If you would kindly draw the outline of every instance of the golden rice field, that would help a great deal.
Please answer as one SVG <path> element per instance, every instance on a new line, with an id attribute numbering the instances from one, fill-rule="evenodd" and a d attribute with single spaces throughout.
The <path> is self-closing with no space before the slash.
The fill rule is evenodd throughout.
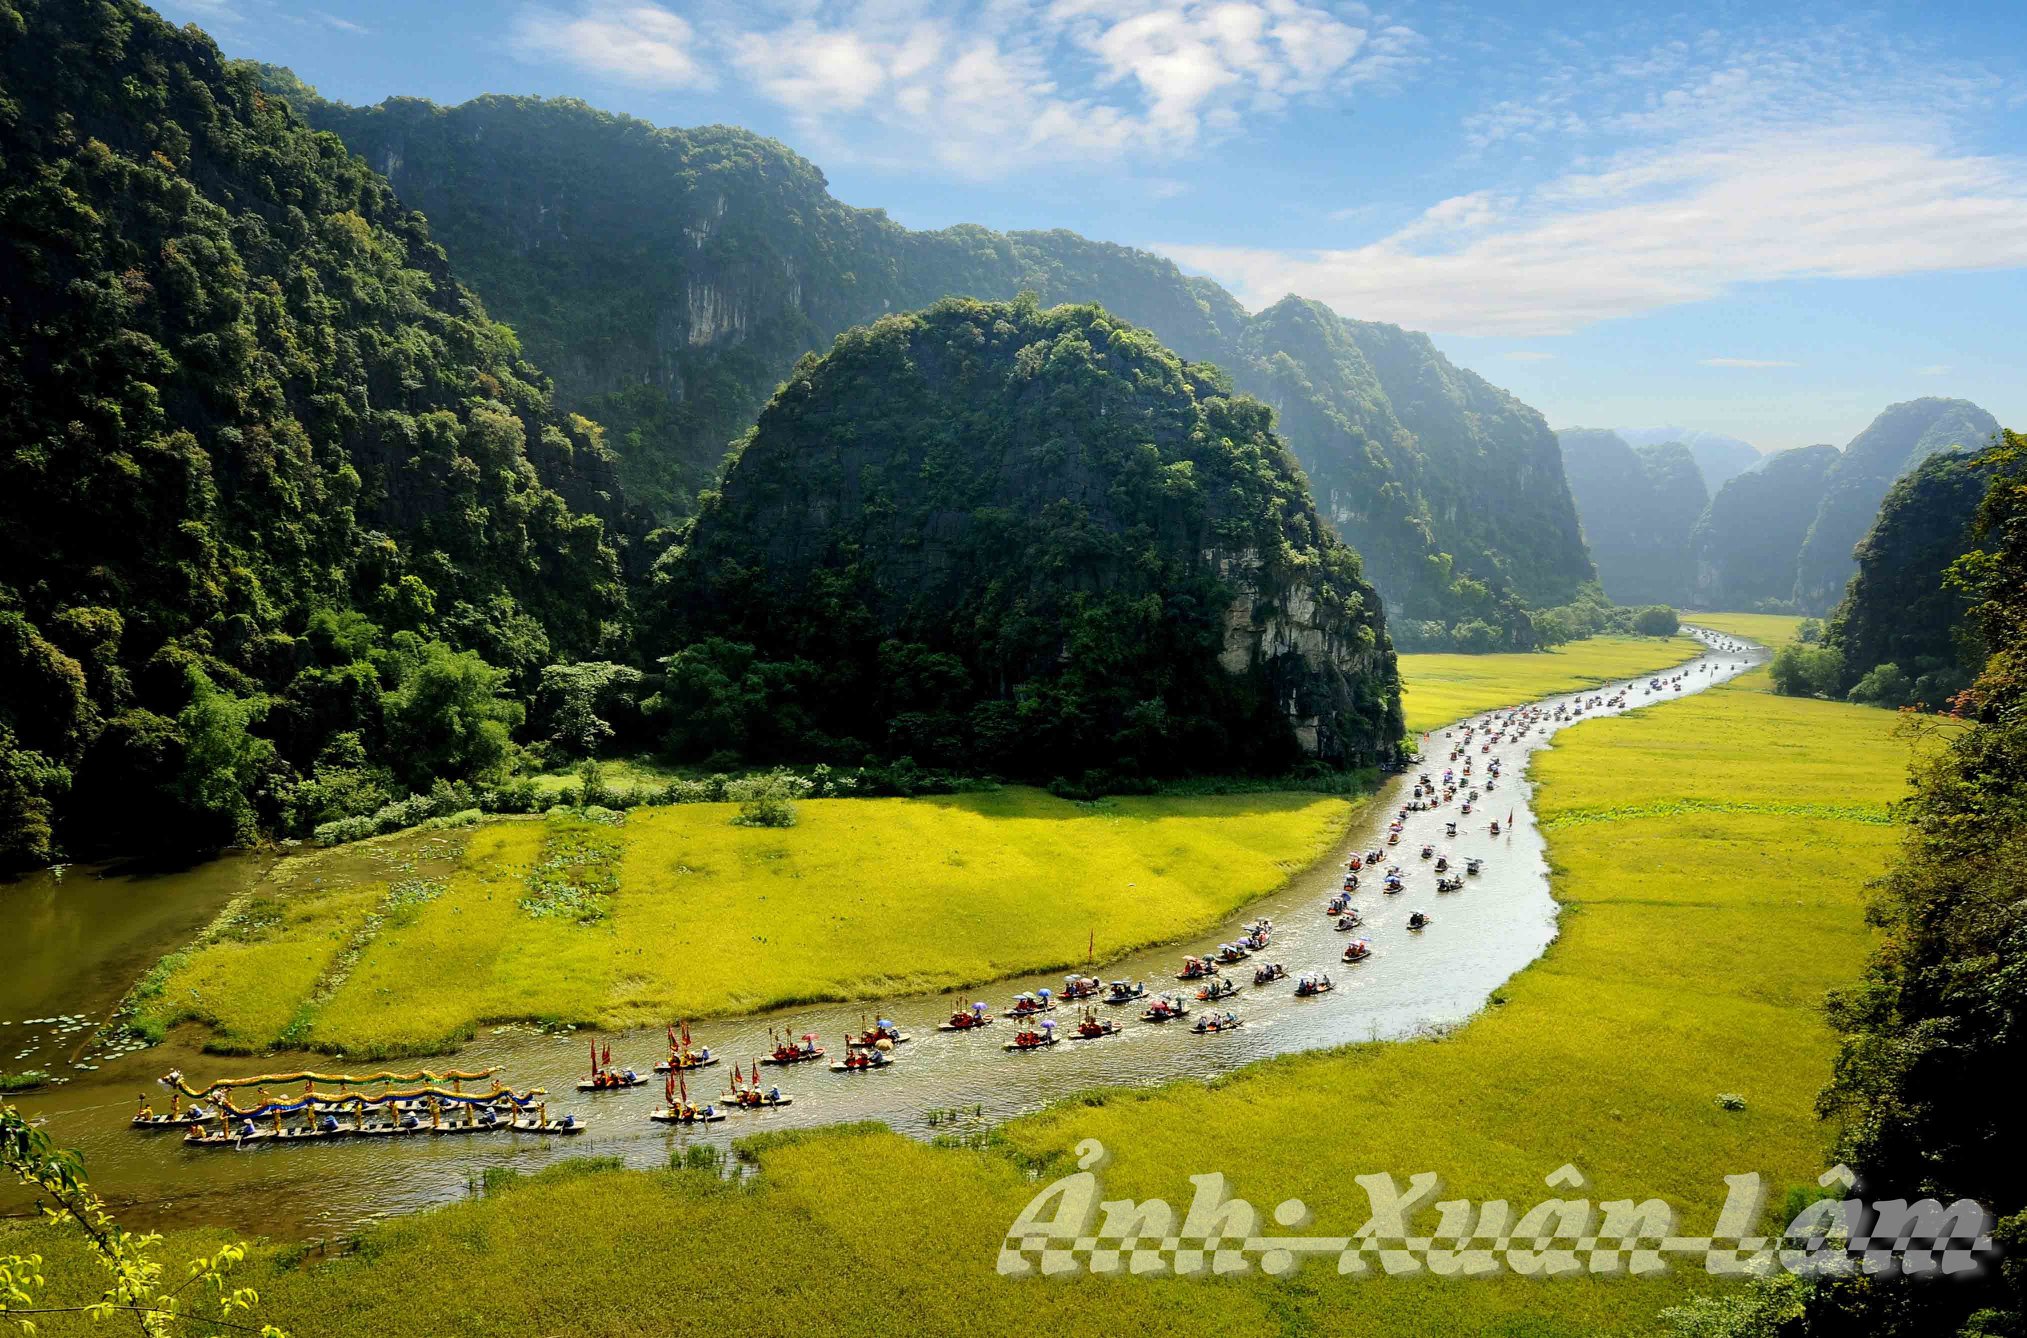
<path id="1" fill-rule="evenodd" d="M 731 804 L 636 809 L 618 826 L 567 817 L 491 822 L 472 829 L 446 869 L 392 870 L 378 882 L 326 890 L 315 877 L 319 855 L 285 863 L 287 882 L 261 890 L 282 913 L 247 934 L 219 933 L 171 960 L 141 1005 L 140 1025 L 154 1032 L 188 1019 L 209 1026 L 220 1049 L 264 1049 L 280 1040 L 366 1056 L 443 1050 L 486 1021 L 521 1018 L 616 1027 L 659 1024 L 672 1016 L 722 1015 L 805 1001 L 944 989 L 1081 961 L 1092 939 L 1105 956 L 1205 928 L 1315 861 L 1346 828 L 1356 804 L 1313 794 L 1125 798 L 1082 806 L 1028 788 L 941 798 L 802 801 L 792 829 L 736 827 Z"/>
<path id="2" fill-rule="evenodd" d="M 1446 1198 L 1505 1198 L 1521 1208 L 1548 1196 L 1541 1178 L 1567 1161 L 1589 1176 L 1591 1199 L 1664 1197 L 1687 1232 L 1708 1231 L 1728 1174 L 1759 1170 L 1775 1193 L 1814 1181 L 1827 1137 L 1811 1112 L 1834 1046 L 1818 1009 L 1824 990 L 1854 977 L 1868 945 L 1860 881 L 1889 854 L 1907 755 L 1890 713 L 1727 686 L 1652 711 L 1578 725 L 1534 763 L 1563 920 L 1560 938 L 1480 1016 L 1447 1037 L 1285 1057 L 1210 1084 L 1179 1082 L 1151 1092 L 1099 1094 L 1011 1123 L 990 1148 L 932 1148 L 868 1128 L 776 1141 L 755 1151 L 762 1174 L 735 1186 L 696 1172 L 630 1173 L 591 1164 L 560 1169 L 475 1201 L 369 1228 L 354 1255 L 305 1264 L 298 1248 L 257 1249 L 247 1271 L 272 1318 L 310 1334 L 426 1326 L 440 1332 L 724 1333 L 817 1328 L 836 1333 L 1190 1332 L 1206 1322 L 1234 1332 L 1569 1335 L 1652 1331 L 1657 1309 L 1714 1284 L 1678 1263 L 1662 1278 L 1441 1280 L 1425 1277 L 1340 1278 L 1324 1263 L 1286 1280 L 1001 1280 L 993 1270 L 999 1237 L 1037 1185 L 1024 1168 L 1060 1174 L 1076 1141 L 1097 1136 L 1112 1152 L 1106 1196 L 1189 1198 L 1188 1174 L 1221 1169 L 1263 1211 L 1291 1195 L 1307 1202 L 1321 1234 L 1356 1231 L 1366 1210 L 1354 1174 L 1437 1172 Z M 76 1273 L 37 1235 L 56 1275 Z M 1721 1109 L 1718 1093 L 1742 1095 L 1744 1109 Z"/>
<path id="3" fill-rule="evenodd" d="M 1413 736 L 1486 710 L 1656 672 L 1687 661 L 1702 651 L 1700 644 L 1686 636 L 1666 638 L 1619 636 L 1570 642 L 1547 651 L 1493 654 L 1404 654 L 1399 657 L 1407 730 Z"/>
<path id="4" fill-rule="evenodd" d="M 1706 613 L 1689 612 L 1682 615 L 1682 621 L 1730 635 L 1742 637 L 1763 644 L 1771 651 L 1777 651 L 1794 640 L 1803 620 L 1800 616 L 1769 614 L 1721 612 Z"/>

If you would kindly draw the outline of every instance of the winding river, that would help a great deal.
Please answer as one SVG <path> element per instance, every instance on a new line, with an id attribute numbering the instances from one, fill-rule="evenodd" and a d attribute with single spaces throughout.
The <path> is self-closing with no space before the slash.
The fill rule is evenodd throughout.
<path id="1" fill-rule="evenodd" d="M 1172 979 L 1184 954 L 1239 935 L 1259 915 L 1274 919 L 1272 946 L 1255 959 L 1284 963 L 1291 977 L 1223 1002 L 1245 1025 L 1226 1034 L 1192 1035 L 1185 1024 L 1144 1025 L 1136 1005 L 1098 1010 L 1123 1026 L 1120 1035 L 1025 1054 L 1002 1051 L 1016 1028 L 1005 1022 L 969 1035 L 935 1030 L 958 1004 L 954 995 L 920 996 L 691 1023 L 695 1042 L 729 1058 L 767 1054 L 769 1027 L 819 1034 L 836 1054 L 839 1037 L 869 1017 L 893 1018 L 912 1038 L 884 1071 L 841 1075 L 809 1066 L 762 1072 L 796 1102 L 693 1129 L 670 1129 L 645 1118 L 661 1101 L 660 1086 L 579 1096 L 571 1088 L 584 1072 L 586 1039 L 512 1027 L 482 1035 L 450 1059 L 397 1065 L 478 1068 L 497 1063 L 516 1087 L 547 1087 L 553 1116 L 567 1109 L 590 1121 L 587 1133 L 565 1140 L 526 1134 L 320 1142 L 229 1150 L 183 1147 L 178 1133 L 140 1134 L 127 1127 L 139 1091 L 162 1103 L 155 1077 L 176 1066 L 199 1082 L 225 1074 L 339 1066 L 328 1057 L 280 1054 L 251 1060 L 205 1056 L 181 1040 L 76 1070 L 95 1025 L 158 954 L 190 937 L 273 858 L 238 855 L 174 873 L 77 869 L 0 885 L 0 920 L 16 929 L 0 981 L 0 1070 L 44 1067 L 72 1080 L 16 1099 L 62 1143 L 81 1150 L 98 1189 L 131 1225 L 208 1222 L 278 1238 L 336 1235 L 372 1219 L 467 1195 L 474 1179 L 493 1166 L 531 1170 L 567 1156 L 602 1155 L 653 1168 L 693 1142 L 722 1144 L 759 1131 L 874 1119 L 917 1138 L 980 1129 L 1089 1088 L 1209 1078 L 1271 1056 L 1363 1041 L 1403 1038 L 1463 1022 L 1553 940 L 1557 913 L 1526 777 L 1527 759 L 1571 722 L 1674 701 L 1764 662 L 1763 649 L 1691 628 L 1713 650 L 1659 677 L 1681 682 L 1653 692 L 1637 678 L 1621 706 L 1556 720 L 1556 708 L 1610 694 L 1612 687 L 1544 698 L 1542 719 L 1524 738 L 1470 753 L 1480 782 L 1492 757 L 1502 759 L 1505 781 L 1465 819 L 1455 805 L 1409 815 L 1394 860 L 1407 872 L 1407 893 L 1385 897 L 1369 872 L 1356 899 L 1366 924 L 1354 934 L 1337 933 L 1323 912 L 1349 853 L 1377 847 L 1416 780 L 1397 776 L 1361 812 L 1337 850 L 1203 940 L 1144 951 L 1101 968 L 1105 978 L 1147 980 L 1150 991 L 1195 989 Z M 1430 840 L 1456 863 L 1482 856 L 1485 869 L 1459 892 L 1439 897 L 1418 848 Z M 646 1070 L 666 1049 L 659 1031 L 608 1036 L 615 1061 Z M 1326 969 L 1338 988 L 1312 1000 L 1293 997 L 1294 975 Z M 985 994 L 996 1012 L 1019 990 L 1061 986 L 1059 977 L 1011 980 Z M 690 1076 L 693 1099 L 713 1098 L 723 1088 L 724 1064 Z M 1338 959 L 1352 937 L 1370 939 L 1374 956 L 1353 966 Z M 1426 749 L 1433 774 L 1450 765 L 1440 729 Z M 1420 934 L 1405 927 L 1415 909 L 1435 920 Z M 1064 1031 L 1075 1025 L 1075 1006 L 1054 1013 Z M 1445 839 L 1442 824 L 1455 819 L 1461 835 Z M 1251 962 L 1228 973 L 1249 983 Z"/>

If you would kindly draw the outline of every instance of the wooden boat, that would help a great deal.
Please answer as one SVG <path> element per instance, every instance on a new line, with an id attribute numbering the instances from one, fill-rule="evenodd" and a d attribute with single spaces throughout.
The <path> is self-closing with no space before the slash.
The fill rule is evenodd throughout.
<path id="1" fill-rule="evenodd" d="M 1076 1001 L 1096 998 L 1103 992 L 1103 983 L 1099 978 L 1070 975 L 1065 977 L 1063 989 L 1059 993 L 1058 998 L 1067 1001 Z"/>
<path id="2" fill-rule="evenodd" d="M 938 1031 L 968 1031 L 991 1025 L 995 1021 L 983 1002 L 976 1002 L 969 1005 L 968 1009 L 962 1006 L 954 1012 L 946 1022 L 939 1024 Z"/>
<path id="3" fill-rule="evenodd" d="M 1190 1012 L 1185 1002 L 1179 997 L 1165 997 L 1158 1000 L 1141 1014 L 1142 1020 L 1151 1023 L 1162 1023 L 1186 1016 Z"/>
<path id="4" fill-rule="evenodd" d="M 1254 976 L 1254 982 L 1256 986 L 1263 985 L 1282 978 L 1286 975 L 1285 968 L 1278 962 L 1257 967 Z"/>
<path id="5" fill-rule="evenodd" d="M 830 1071 L 844 1073 L 864 1072 L 891 1066 L 894 1062 L 885 1052 L 874 1049 L 848 1051 L 846 1057 L 829 1065 Z"/>
<path id="6" fill-rule="evenodd" d="M 647 1116 L 659 1125 L 715 1125 L 727 1115 L 715 1105 L 685 1105 L 685 1107 L 668 1107 L 659 1111 L 648 1111 Z"/>
<path id="7" fill-rule="evenodd" d="M 1018 1051 L 1022 1052 L 1041 1049 L 1056 1045 L 1058 1041 L 1053 1022 L 1046 1022 L 1040 1030 L 1023 1030 L 1003 1045 L 1003 1049 L 1011 1052 Z"/>
<path id="8" fill-rule="evenodd" d="M 1467 858 L 1466 867 L 1466 873 L 1470 875 L 1479 875 L 1482 870 L 1482 858 L 1476 857 Z"/>
<path id="9" fill-rule="evenodd" d="M 1089 1013 L 1067 1037 L 1071 1040 L 1090 1040 L 1118 1034 L 1121 1029 L 1118 1024 L 1109 1020 L 1099 1020 L 1094 1013 Z"/>
<path id="10" fill-rule="evenodd" d="M 654 1067 L 654 1073 L 663 1074 L 676 1071 L 692 1071 L 721 1063 L 721 1057 L 706 1052 L 688 1051 L 672 1055 L 669 1059 L 658 1062 Z"/>
<path id="11" fill-rule="evenodd" d="M 609 1043 L 602 1047 L 595 1039 L 590 1044 L 590 1079 L 576 1083 L 576 1089 L 581 1092 L 596 1092 L 620 1090 L 644 1085 L 650 1080 L 629 1068 L 616 1067 L 613 1062 Z"/>
<path id="12" fill-rule="evenodd" d="M 1229 943 L 1219 945 L 1215 959 L 1221 965 L 1231 965 L 1242 961 L 1250 955 L 1250 950 L 1241 943 Z"/>
<path id="13" fill-rule="evenodd" d="M 783 1094 L 772 1094 L 764 1092 L 757 1092 L 750 1088 L 740 1088 L 723 1094 L 721 1100 L 735 1108 L 746 1109 L 762 1109 L 792 1105 L 793 1097 Z"/>
<path id="14" fill-rule="evenodd" d="M 894 1046 L 912 1041 L 912 1035 L 898 1030 L 890 1019 L 877 1019 L 873 1026 L 854 1036 L 848 1036 L 846 1042 L 847 1048 L 866 1048 L 877 1047 L 883 1040 Z"/>
<path id="15" fill-rule="evenodd" d="M 1217 979 L 1197 990 L 1195 997 L 1200 1001 L 1211 1002 L 1236 994 L 1240 986 L 1228 979 Z"/>
<path id="16" fill-rule="evenodd" d="M 1227 1013 L 1222 1015 L 1214 1014 L 1199 1019 L 1191 1028 L 1192 1033 L 1201 1035 L 1217 1033 L 1237 1029 L 1243 1024 L 1234 1014 Z"/>
<path id="17" fill-rule="evenodd" d="M 608 1069 L 601 1071 L 589 1080 L 577 1082 L 576 1089 L 581 1092 L 598 1092 L 624 1090 L 647 1085 L 651 1079 L 630 1070 L 616 1071 Z"/>
<path id="18" fill-rule="evenodd" d="M 1217 962 L 1209 958 L 1191 956 L 1185 958 L 1183 968 L 1174 978 L 1185 981 L 1201 979 L 1218 973 L 1220 968 Z"/>
<path id="19" fill-rule="evenodd" d="M 1053 1010 L 1055 1006 L 1049 991 L 1044 990 L 1037 992 L 1024 992 L 1015 996 L 1006 1013 L 1009 1018 L 1020 1019 L 1029 1017 Z"/>
<path id="20" fill-rule="evenodd" d="M 782 1067 L 823 1059 L 827 1053 L 824 1047 L 817 1044 L 817 1036 L 813 1033 L 806 1033 L 802 1038 L 802 1044 L 798 1046 L 791 1040 L 777 1039 L 772 1053 L 755 1061 L 761 1064 Z"/>
<path id="21" fill-rule="evenodd" d="M 1143 982 L 1113 981 L 1110 985 L 1103 1002 L 1109 1005 L 1119 1005 L 1135 1001 L 1145 996 L 1147 988 Z"/>
<path id="22" fill-rule="evenodd" d="M 1372 954 L 1372 949 L 1368 940 L 1360 939 L 1354 941 L 1345 948 L 1342 955 L 1342 960 L 1346 962 L 1359 962 L 1369 959 Z"/>
<path id="23" fill-rule="evenodd" d="M 1433 923 L 1432 917 L 1420 912 L 1412 913 L 1407 922 L 1407 928 L 1412 931 L 1421 931 Z"/>
<path id="24" fill-rule="evenodd" d="M 1457 876 L 1438 878 L 1435 890 L 1439 893 L 1449 893 L 1461 890 L 1464 885 L 1464 880 Z"/>
<path id="25" fill-rule="evenodd" d="M 1354 930 L 1362 925 L 1362 918 L 1356 911 L 1344 913 L 1333 926 L 1334 931 L 1342 932 Z"/>
<path id="26" fill-rule="evenodd" d="M 1334 983 L 1326 976 L 1305 973 L 1297 982 L 1294 992 L 1297 998 L 1306 998 L 1330 992 L 1334 989 Z"/>

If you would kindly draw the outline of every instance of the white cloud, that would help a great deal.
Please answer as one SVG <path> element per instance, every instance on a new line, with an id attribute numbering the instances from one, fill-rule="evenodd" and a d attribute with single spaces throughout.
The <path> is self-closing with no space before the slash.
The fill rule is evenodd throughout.
<path id="1" fill-rule="evenodd" d="M 1946 364 L 1933 364 L 1920 367 L 1916 369 L 1916 374 L 1923 376 L 1938 376 L 1948 374 L 1951 370 L 1951 366 Z"/>
<path id="2" fill-rule="evenodd" d="M 1763 369 L 1794 368 L 1800 366 L 1798 362 L 1783 360 L 1771 360 L 1728 357 L 1712 357 L 1699 360 L 1699 365 L 1712 368 Z"/>
<path id="3" fill-rule="evenodd" d="M 574 9 L 530 8 L 515 23 L 514 47 L 526 59 L 561 59 L 588 72 L 661 87 L 706 86 L 711 68 L 726 70 L 793 116 L 814 152 L 903 164 L 930 161 L 967 176 L 990 177 L 1035 164 L 1171 158 L 1306 102 L 1345 99 L 1359 86 L 1397 81 L 1421 59 L 1418 35 L 1342 0 L 691 0 L 681 16 L 643 0 L 580 0 Z"/>
<path id="4" fill-rule="evenodd" d="M 1553 360 L 1558 356 L 1554 353 L 1540 350 L 1510 350 L 1499 354 L 1501 358 L 1511 361 L 1528 362 L 1535 362 Z"/>
<path id="5" fill-rule="evenodd" d="M 340 16 L 321 11 L 313 11 L 315 18 L 333 29 L 356 35 L 366 35 L 370 33 L 369 29 L 363 25 Z"/>
<path id="6" fill-rule="evenodd" d="M 707 65 L 700 59 L 695 32 L 690 23 L 675 13 L 650 3 L 599 2 L 569 13 L 545 8 L 524 9 L 515 22 L 509 37 L 514 50 L 526 59 L 557 59 L 585 71 L 642 86 L 664 88 L 709 88 L 713 82 Z"/>
<path id="7" fill-rule="evenodd" d="M 1730 53 L 1704 50 L 1716 38 L 1659 46 L 1645 59 L 1547 69 L 1535 97 L 1499 101 L 1467 123 L 1475 140 L 1512 157 L 1513 140 L 1561 148 L 1564 167 L 1529 185 L 1476 190 L 1440 201 L 1394 232 L 1359 247 L 1301 250 L 1174 244 L 1160 248 L 1183 264 L 1226 281 L 1254 305 L 1297 291 L 1357 316 L 1457 334 L 1532 335 L 1567 333 L 1591 324 L 1718 297 L 1743 284 L 1820 277 L 1852 278 L 2027 266 L 2027 157 L 1970 152 L 1955 127 L 2001 94 L 1993 82 L 1880 52 L 1839 32 L 1788 45 L 1758 43 Z"/>

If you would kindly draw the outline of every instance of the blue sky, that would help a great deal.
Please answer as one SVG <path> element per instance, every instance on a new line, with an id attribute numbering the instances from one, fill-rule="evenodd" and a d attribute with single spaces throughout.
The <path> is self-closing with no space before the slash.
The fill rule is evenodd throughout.
<path id="1" fill-rule="evenodd" d="M 1380 9 L 1336 0 L 286 0 L 162 0 L 167 16 L 205 26 L 230 54 L 286 63 L 330 97 L 363 104 L 401 93 L 452 103 L 486 92 L 568 95 L 663 124 L 736 123 L 778 137 L 821 165 L 841 200 L 884 209 L 909 226 L 1059 227 L 1160 251 L 1223 282 L 1254 308 L 1296 291 L 1351 315 L 1431 331 L 1448 354 L 1540 408 L 1556 426 L 1674 424 L 1740 435 L 1768 449 L 1851 438 L 1887 402 L 1931 394 L 1964 396 L 2027 429 L 2020 318 L 2027 296 L 2027 6 L 2018 0 L 1889 6 L 1409 1 Z"/>

